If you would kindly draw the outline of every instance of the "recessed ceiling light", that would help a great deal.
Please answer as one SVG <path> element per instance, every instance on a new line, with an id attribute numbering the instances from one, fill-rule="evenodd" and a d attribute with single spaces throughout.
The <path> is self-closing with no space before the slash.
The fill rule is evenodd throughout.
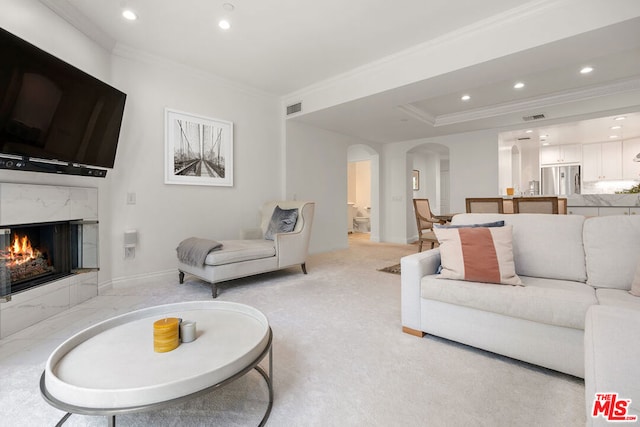
<path id="1" fill-rule="evenodd" d="M 219 21 L 218 25 L 221 29 L 226 30 L 230 29 L 231 25 L 230 22 L 224 19 Z"/>
<path id="2" fill-rule="evenodd" d="M 466 94 L 462 96 L 461 99 L 463 101 L 469 101 L 471 97 L 469 96 L 471 95 Z"/>
<path id="3" fill-rule="evenodd" d="M 592 72 L 594 70 L 593 67 L 589 66 L 584 66 L 580 71 L 581 74 L 588 74 Z"/>
<path id="4" fill-rule="evenodd" d="M 122 12 L 122 16 L 126 19 L 132 21 L 136 20 L 137 19 L 137 15 L 132 11 L 127 9 Z"/>
<path id="5" fill-rule="evenodd" d="M 617 135 L 610 135 L 609 137 L 610 139 L 614 139 L 620 137 Z"/>
<path id="6" fill-rule="evenodd" d="M 229 3 L 225 3 L 221 6 L 227 11 L 232 11 L 236 8 L 235 7 L 233 4 Z"/>
<path id="7" fill-rule="evenodd" d="M 547 134 L 542 134 L 544 135 L 540 135 L 540 138 L 547 138 L 550 136 Z"/>
<path id="8" fill-rule="evenodd" d="M 611 126 L 610 129 L 613 130 L 621 129 L 623 127 L 620 125 L 614 125 L 616 126 Z"/>
<path id="9" fill-rule="evenodd" d="M 617 121 L 625 120 L 627 118 L 624 116 L 620 116 L 613 119 Z"/>
<path id="10" fill-rule="evenodd" d="M 524 87 L 526 85 L 522 82 L 518 82 L 516 83 L 515 83 L 513 87 L 515 88 L 513 89 L 520 89 Z"/>
<path id="11" fill-rule="evenodd" d="M 528 134 L 533 132 L 533 130 L 529 129 L 530 130 L 527 130 L 524 132 Z"/>
<path id="12" fill-rule="evenodd" d="M 550 145 L 550 143 L 546 142 L 545 142 L 541 145 L 546 146 Z"/>

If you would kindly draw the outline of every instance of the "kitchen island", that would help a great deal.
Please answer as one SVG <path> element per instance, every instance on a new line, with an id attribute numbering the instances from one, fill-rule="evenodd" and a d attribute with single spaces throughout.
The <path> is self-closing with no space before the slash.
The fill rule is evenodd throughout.
<path id="1" fill-rule="evenodd" d="M 567 197 L 568 214 L 576 214 L 588 216 L 623 215 L 640 215 L 640 194 L 635 193 L 633 194 L 588 194 L 572 195 Z"/>

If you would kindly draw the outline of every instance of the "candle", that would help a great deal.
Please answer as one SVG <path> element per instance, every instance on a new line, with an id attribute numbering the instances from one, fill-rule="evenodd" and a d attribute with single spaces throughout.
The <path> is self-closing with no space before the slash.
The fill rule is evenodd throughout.
<path id="1" fill-rule="evenodd" d="M 184 343 L 193 342 L 196 338 L 196 322 L 192 321 L 183 321 L 180 325 L 180 333 L 181 341 Z"/>
<path id="2" fill-rule="evenodd" d="M 168 352 L 178 347 L 179 343 L 179 327 L 180 319 L 176 318 L 164 318 L 153 323 L 154 331 L 154 351 L 159 353 Z"/>

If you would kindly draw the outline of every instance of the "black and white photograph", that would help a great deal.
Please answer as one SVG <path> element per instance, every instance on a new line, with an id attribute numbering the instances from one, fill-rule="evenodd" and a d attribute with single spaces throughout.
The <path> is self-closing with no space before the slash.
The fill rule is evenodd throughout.
<path id="1" fill-rule="evenodd" d="M 233 123 L 228 121 L 204 117 L 199 115 L 166 109 L 165 114 L 166 129 L 165 176 L 165 183 L 170 184 L 225 186 L 233 186 Z"/>

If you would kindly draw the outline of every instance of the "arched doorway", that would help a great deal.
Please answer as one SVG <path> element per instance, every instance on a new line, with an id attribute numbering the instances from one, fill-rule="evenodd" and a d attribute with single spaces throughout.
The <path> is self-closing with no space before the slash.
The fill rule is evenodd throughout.
<path id="1" fill-rule="evenodd" d="M 380 241 L 380 210 L 379 195 L 380 191 L 379 184 L 379 154 L 372 148 L 363 144 L 357 144 L 348 147 L 347 155 L 348 175 L 347 205 L 345 207 L 349 230 L 355 232 L 368 233 L 371 241 Z"/>

